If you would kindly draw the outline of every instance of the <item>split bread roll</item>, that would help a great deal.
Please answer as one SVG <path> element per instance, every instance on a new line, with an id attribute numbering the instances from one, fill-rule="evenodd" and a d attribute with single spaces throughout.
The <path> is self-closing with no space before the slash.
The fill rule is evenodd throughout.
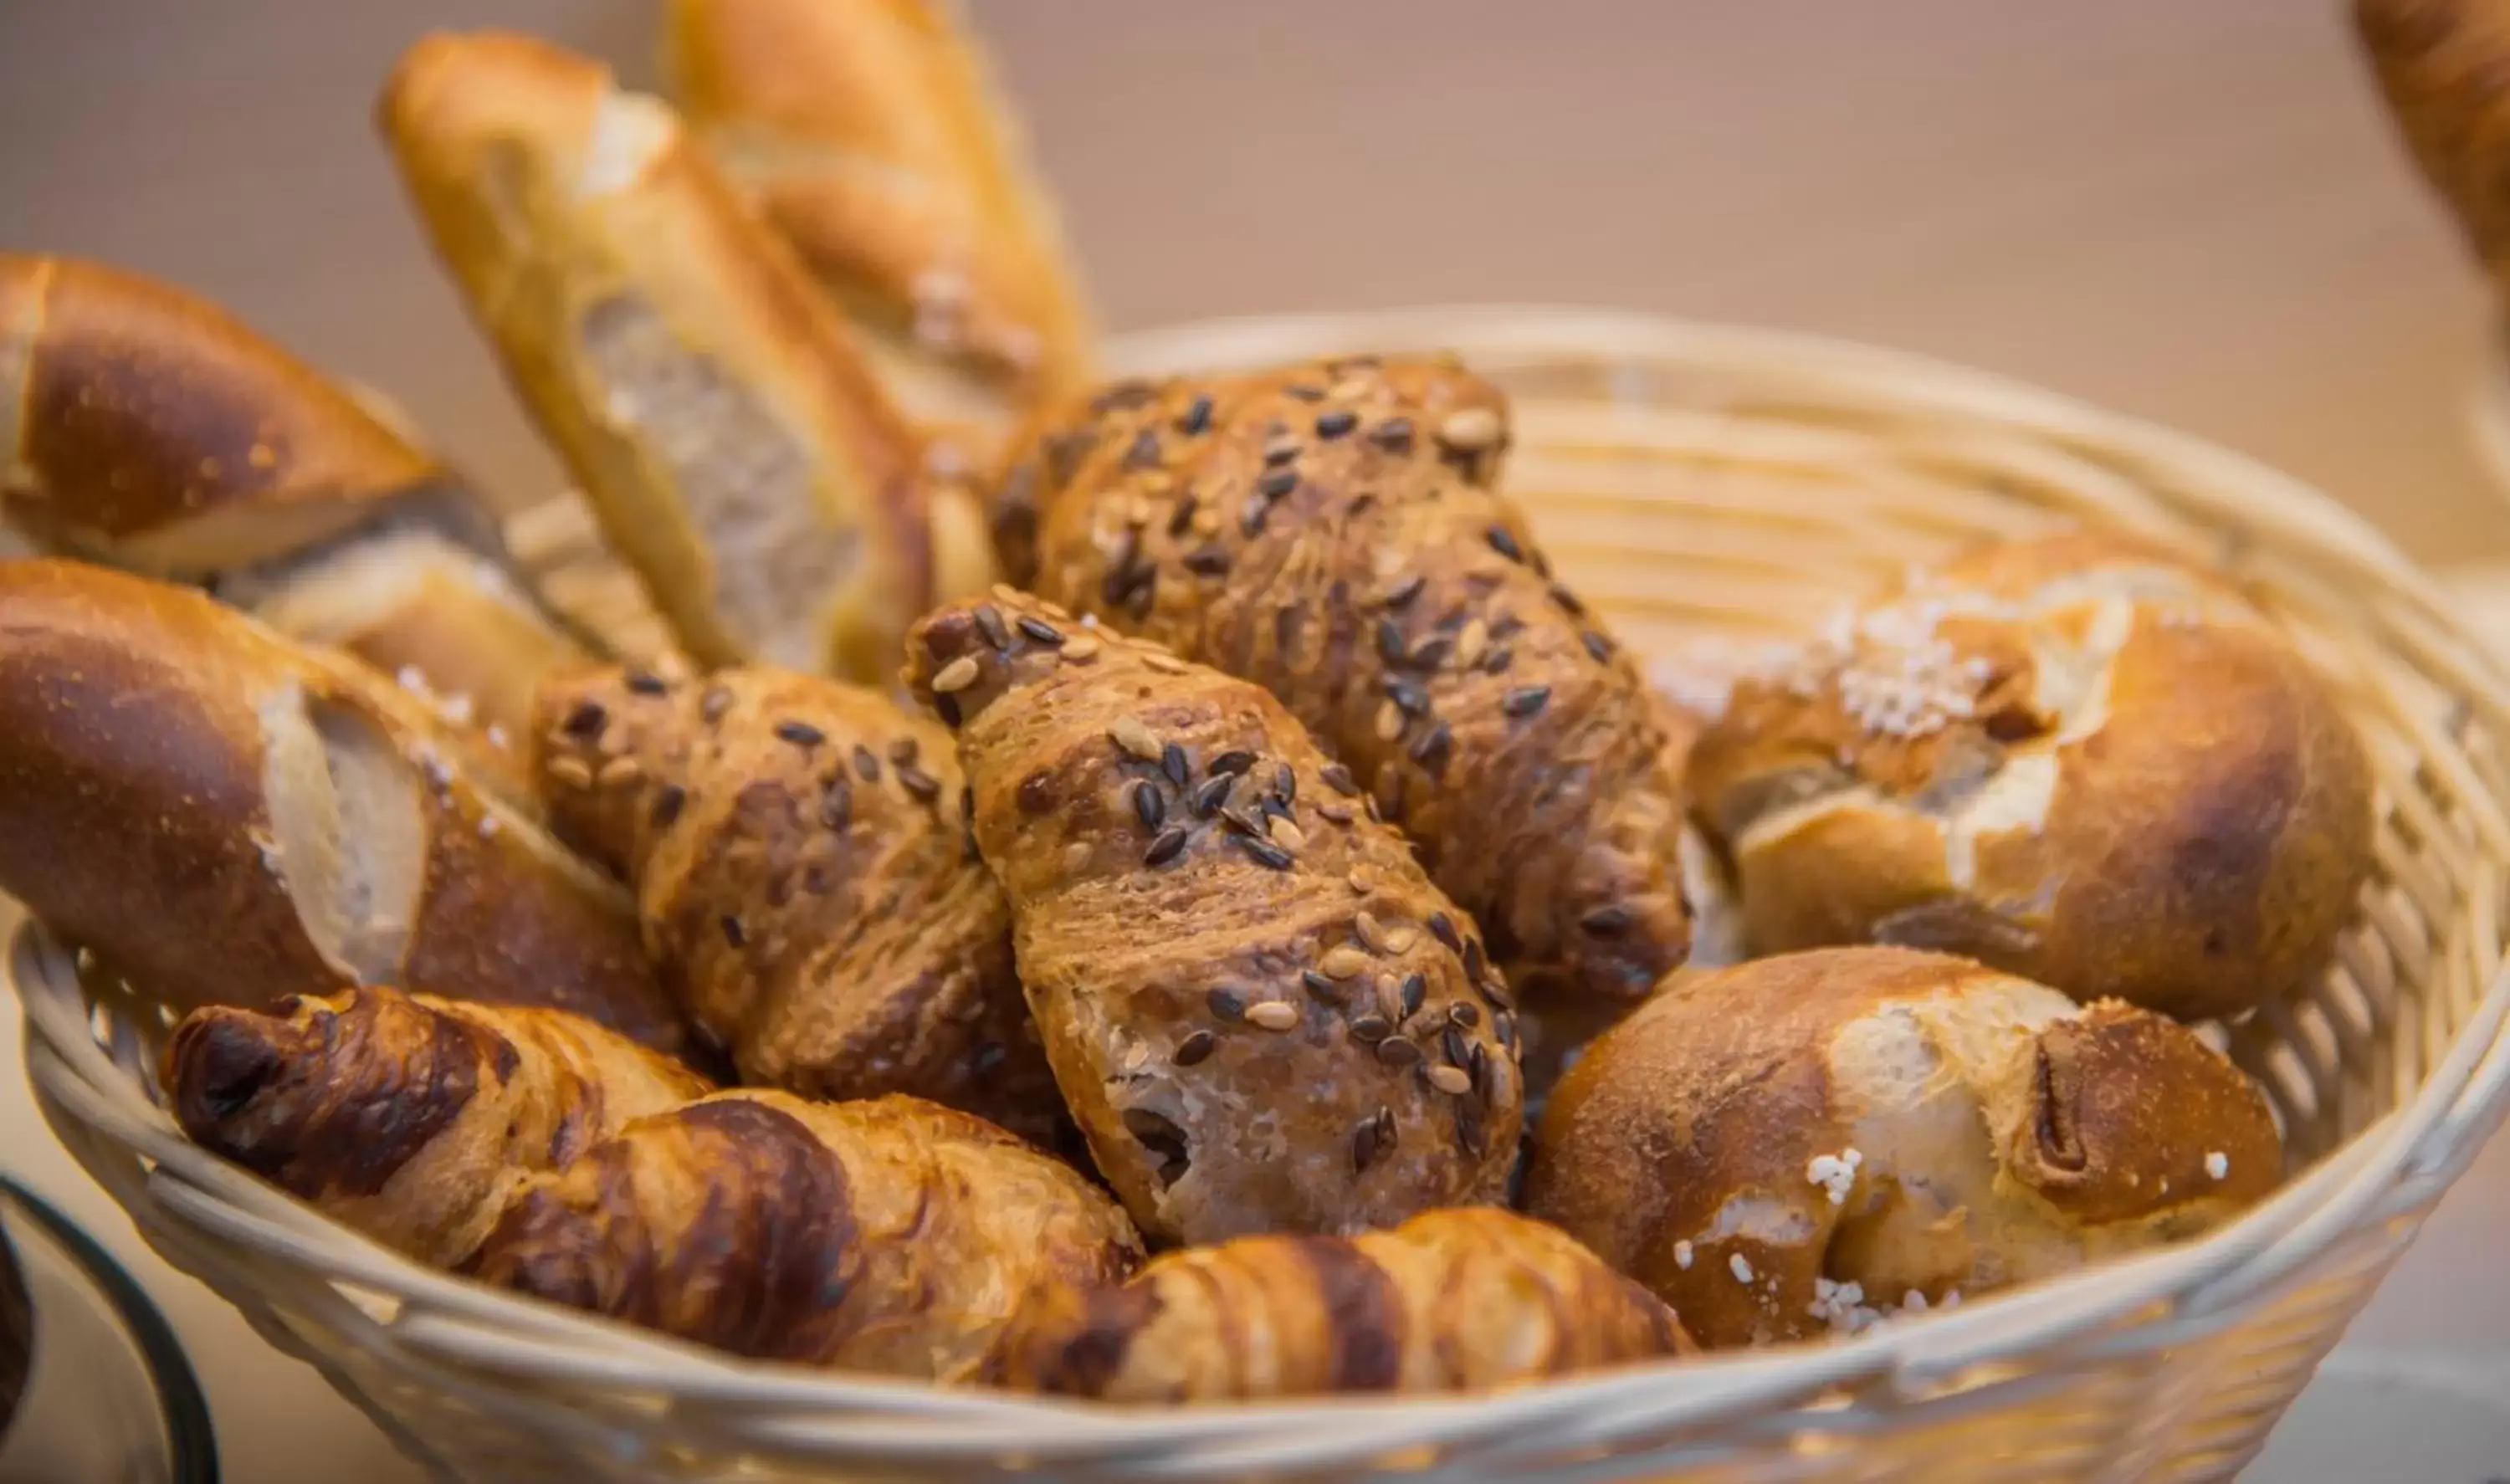
<path id="1" fill-rule="evenodd" d="M 437 701 L 454 718 L 520 737 L 535 684 L 548 667 L 585 660 L 582 642 L 543 607 L 504 550 L 493 518 L 465 488 L 353 394 L 209 304 L 170 285 L 77 259 L 0 253 L 0 495 L 9 520 L 48 549 L 145 575 L 207 585 L 293 637 L 342 648 Z"/>
<path id="2" fill-rule="evenodd" d="M 1132 1402 L 1248 1400 L 1357 1392 L 1417 1393 L 1486 1389 L 1693 1351 L 1673 1312 L 1551 1227 L 1495 1207 L 1426 1211 L 1392 1229 L 1354 1236 L 1255 1237 L 1164 1254 L 1121 1287 L 1055 1289 L 1030 1304 L 1005 1352 L 1002 1380 L 1009 1387 Z"/>
<path id="3" fill-rule="evenodd" d="M 1515 1154 L 1522 1108 L 1512 1004 L 1471 921 L 1425 877 L 1402 837 L 1367 812 L 1358 786 L 1262 688 L 1179 660 L 1163 648 L 1073 625 L 1063 610 L 1001 588 L 990 602 L 953 604 L 920 622 L 910 639 L 906 683 L 958 733 L 977 845 L 1010 901 L 1018 969 L 1054 1075 L 1102 1172 L 1154 1239 L 1198 1242 L 1256 1233 L 1349 1233 L 1390 1224 L 1429 1207 L 1500 1200 Z"/>
<path id="4" fill-rule="evenodd" d="M 420 984 L 450 999 L 570 1008 L 666 1051 L 681 1046 L 685 1033 L 644 956 L 627 894 L 547 835 L 531 808 L 464 767 L 453 739 L 413 696 L 346 658 L 296 645 L 207 595 L 77 563 L 35 559 L 0 564 L 0 887 L 148 993 L 178 1008 L 330 992 L 354 984 Z"/>
<path id="5" fill-rule="evenodd" d="M 829 1099 L 909 1092 L 988 1118 L 1041 1144 L 1058 1145 L 1069 1126 L 1014 971 L 1008 904 L 968 842 L 956 747 L 947 731 L 876 692 L 828 679 L 762 669 L 726 669 L 696 681 L 606 667 L 558 678 L 546 690 L 533 738 L 537 772 L 556 832 L 633 883 L 646 942 L 697 1029 L 727 1046 L 743 1080 Z"/>
<path id="6" fill-rule="evenodd" d="M 1516 510 L 1491 490 L 1508 436 L 1500 390 L 1447 362 L 1349 358 L 1248 376 L 1120 384 L 1032 429 L 999 504 L 1006 565 L 1032 572 L 1039 594 L 1267 688 L 1368 788 L 1384 816 L 1411 838 L 1439 887 L 1480 919 L 1516 988 L 1627 1008 L 1686 957 L 1691 932 L 1680 877 L 1681 780 L 1663 710 L 1633 663 L 1549 567 Z"/>
<path id="7" fill-rule="evenodd" d="M 531 1172 L 563 1166 L 632 1120 L 706 1094 L 712 1085 L 695 1072 L 577 1016 L 552 1010 L 470 1005 L 369 986 L 323 998 L 304 997 L 275 1012 L 213 1007 L 194 1011 L 179 1024 L 164 1055 L 163 1078 L 177 1122 L 193 1141 L 310 1202 L 354 1229 L 428 1265 L 452 1268 L 469 1258 Z"/>
<path id="8" fill-rule="evenodd" d="M 2443 198 L 2498 287 L 2510 284 L 2510 10 L 2492 0 L 2353 0 L 2354 19 L 2395 120 L 2416 164 Z"/>
<path id="9" fill-rule="evenodd" d="M 2281 1142 L 2263 1094 L 2239 1071 L 2179 1024 L 2112 1001 L 2082 1008 L 2057 991 L 1947 956 L 1878 947 L 1813 951 L 1682 976 L 1589 1048 L 1553 1090 L 1524 1181 L 1524 1209 L 1563 1230 L 1673 1305 L 1692 1333 L 1710 1348 L 1839 1332 L 2069 1271 L 2087 1261 L 2198 1234 L 2263 1199 L 2282 1177 Z"/>
<path id="10" fill-rule="evenodd" d="M 721 171 L 800 253 L 896 403 L 971 467 L 989 468 L 1019 415 L 1036 400 L 1071 394 L 1092 380 L 1092 329 L 1046 191 L 1031 171 L 1012 109 L 995 92 L 986 62 L 952 0 L 673 0 L 666 12 L 663 69 L 695 133 Z"/>
<path id="11" fill-rule="evenodd" d="M 1122 1209 L 1080 1174 L 980 1120 L 906 1096 L 817 1104 L 773 1091 L 728 1092 L 637 1121 L 565 1170 L 534 1177 L 482 1246 L 475 1273 L 484 1281 L 747 1356 L 944 1382 L 969 1381 L 993 1368 L 1019 1307 L 1036 1292 L 1118 1282 L 1141 1260 L 1140 1242 Z"/>
<path id="12" fill-rule="evenodd" d="M 1984 549 L 1860 611 L 1814 643 L 1744 677 L 1690 756 L 1695 819 L 1734 880 L 1743 933 L 1752 954 L 1866 940 L 1957 952 L 2090 1000 L 2116 998 L 2187 1019 L 2236 1014 L 2288 990 L 2327 957 L 2373 864 L 2372 777 L 2363 745 L 2328 687 L 2230 584 L 2123 538 L 2072 535 Z"/>
<path id="13" fill-rule="evenodd" d="M 965 570 L 932 551 L 916 441 L 846 343 L 843 329 L 787 248 L 735 198 L 661 101 L 620 90 L 598 63 L 524 37 L 488 33 L 428 37 L 404 55 L 381 103 L 383 123 L 422 218 L 520 396 L 572 470 L 615 549 L 636 567 L 690 656 L 705 666 L 751 662 L 869 680 L 891 670 L 905 625 L 929 604 L 936 570 Z"/>

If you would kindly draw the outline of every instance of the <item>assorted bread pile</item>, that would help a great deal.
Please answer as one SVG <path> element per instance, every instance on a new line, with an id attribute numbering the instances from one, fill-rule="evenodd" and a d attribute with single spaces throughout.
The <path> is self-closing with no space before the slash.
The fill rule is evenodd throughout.
<path id="1" fill-rule="evenodd" d="M 0 885 L 169 1014 L 163 1096 L 189 1137 L 417 1262 L 745 1356 L 1145 1402 L 1479 1388 L 1707 1349 L 1847 1333 L 2206 1230 L 2271 1192 L 2284 1162 L 2267 1099 L 2193 1028 L 2282 996 L 2326 958 L 2371 864 L 2369 765 L 2329 690 L 2229 582 L 2134 543 L 2079 534 L 1994 549 L 1927 574 L 1738 676 L 1715 714 L 1675 705 L 1554 570 L 1505 488 L 1506 400 L 1456 361 L 1350 357 L 1252 374 L 1092 385 L 1081 301 L 967 39 L 912 0 L 678 0 L 669 67 L 688 111 L 619 90 L 596 64 L 517 36 L 437 36 L 412 49 L 381 109 L 422 216 L 519 391 L 671 628 L 677 653 L 636 661 L 546 606 L 461 481 L 321 375 L 175 290 L 58 258 L 0 258 L 7 514 L 56 557 L 0 565 Z"/>

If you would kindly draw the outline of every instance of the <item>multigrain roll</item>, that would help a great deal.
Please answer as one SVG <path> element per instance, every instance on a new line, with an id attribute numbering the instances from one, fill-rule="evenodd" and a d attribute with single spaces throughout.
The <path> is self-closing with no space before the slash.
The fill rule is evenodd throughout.
<path id="1" fill-rule="evenodd" d="M 1549 1226 L 1494 1207 L 1427 1211 L 1392 1229 L 1354 1236 L 1257 1237 L 1167 1253 L 1122 1286 L 1057 1288 L 1031 1303 L 1005 1348 L 1002 1381 L 1016 1388 L 1131 1402 L 1205 1402 L 1348 1393 L 1425 1393 L 1492 1389 L 1694 1350 L 1671 1310 Z"/>
<path id="2" fill-rule="evenodd" d="M 1889 1314 L 1916 1313 L 2203 1231 L 2264 1198 L 2282 1176 L 2280 1138 L 2262 1091 L 2191 1032 L 2152 1013 L 2108 1001 L 2083 1008 L 2054 990 L 1947 956 L 1870 946 L 1785 955 L 1716 972 L 1687 973 L 1590 1047 L 1553 1091 L 1526 1175 L 1523 1204 L 1667 1300 L 1704 1346 L 1719 1347 L 1853 1331 Z"/>
<path id="3" fill-rule="evenodd" d="M 1425 877 L 1400 835 L 1372 816 L 1350 772 L 1329 761 L 1270 694 L 1147 644 L 1073 623 L 1063 610 L 1002 588 L 991 602 L 952 604 L 922 621 L 909 639 L 908 686 L 958 733 L 975 841 L 1011 903 L 1018 968 L 1056 1079 L 1102 1170 L 1154 1239 L 1208 1241 L 1256 1233 L 1351 1233 L 1399 1221 L 1428 1207 L 1499 1200 L 1513 1161 L 1522 1109 L 1513 1003 L 1472 922 Z"/>
<path id="4" fill-rule="evenodd" d="M 2510 167 L 2510 14 L 2492 0 L 2353 0 L 2354 21 L 2406 143 L 2421 171 L 2443 198 L 2499 290 L 2510 282 L 2510 183 L 2505 183 L 2505 169 Z"/>
<path id="5" fill-rule="evenodd" d="M 2288 990 L 2327 956 L 2372 865 L 2372 778 L 2363 746 L 2326 685 L 2231 585 L 2120 537 L 2071 535 L 1983 549 L 1864 609 L 1816 642 L 1743 679 L 1690 757 L 1694 818 L 1730 876 L 1751 953 L 1868 941 L 1958 952 L 2091 1001 L 2112 997 L 2185 1018 L 2237 1014 Z"/>
<path id="6" fill-rule="evenodd" d="M 1518 512 L 1491 490 L 1509 437 L 1500 390 L 1449 362 L 1349 358 L 1251 375 L 1117 385 L 1035 427 L 1000 497 L 998 535 L 1007 569 L 1032 569 L 1039 594 L 1270 690 L 1364 784 L 1386 818 L 1408 834 L 1438 886 L 1480 920 L 1516 989 L 1628 1007 L 1685 958 L 1690 925 L 1679 877 L 1680 779 L 1665 711 L 1601 621 L 1552 572 Z"/>

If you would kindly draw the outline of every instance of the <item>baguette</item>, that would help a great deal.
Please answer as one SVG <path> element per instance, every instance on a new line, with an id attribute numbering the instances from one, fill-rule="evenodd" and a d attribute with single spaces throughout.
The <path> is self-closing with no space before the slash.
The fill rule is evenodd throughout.
<path id="1" fill-rule="evenodd" d="M 622 888 L 557 845 L 494 779 L 466 769 L 449 734 L 416 699 L 346 658 L 303 647 L 197 592 L 66 561 L 0 563 L 0 887 L 152 995 L 182 1008 L 382 983 L 420 984 L 447 998 L 572 1009 L 666 1051 L 682 1046 L 684 1033 L 639 945 L 630 903 Z"/>
<path id="2" fill-rule="evenodd" d="M 382 100 L 382 119 L 419 212 L 523 400 L 573 471 L 615 548 L 636 567 L 690 656 L 705 666 L 751 662 L 864 679 L 887 674 L 905 625 L 928 604 L 932 571 L 919 450 L 788 249 L 734 197 L 661 101 L 621 91 L 598 63 L 523 37 L 488 33 L 428 37 L 405 54 Z"/>
<path id="3" fill-rule="evenodd" d="M 211 305 L 172 286 L 78 259 L 0 253 L 0 494 L 9 519 L 43 549 L 155 577 L 204 584 L 290 635 L 343 649 L 446 702 L 448 710 L 519 738 L 540 672 L 586 658 L 585 644 L 541 604 L 505 552 L 494 520 L 476 499 L 363 400 Z"/>
<path id="4" fill-rule="evenodd" d="M 950 0 L 672 0 L 666 15 L 663 67 L 695 133 L 728 178 L 793 246 L 842 314 L 857 346 L 901 408 L 974 466 L 987 466 L 1030 403 L 1080 390 L 1093 378 L 1090 323 L 1046 191 L 1030 171 L 1015 118 L 992 89 L 988 65 Z"/>

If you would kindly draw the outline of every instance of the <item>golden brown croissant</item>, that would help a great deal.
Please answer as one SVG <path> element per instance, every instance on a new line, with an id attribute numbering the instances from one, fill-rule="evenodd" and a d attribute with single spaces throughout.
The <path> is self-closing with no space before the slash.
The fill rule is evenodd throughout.
<path id="1" fill-rule="evenodd" d="M 580 1017 L 559 1010 L 473 1005 L 369 986 L 323 998 L 298 997 L 283 1015 L 221 1007 L 196 1010 L 179 1024 L 165 1053 L 163 1075 L 177 1121 L 192 1139 L 386 1244 L 433 1266 L 456 1266 L 474 1250 L 523 1179 L 534 1170 L 560 1167 L 632 1119 L 705 1094 L 711 1085 L 695 1072 Z"/>
<path id="2" fill-rule="evenodd" d="M 947 732 L 876 693 L 835 681 L 766 669 L 726 670 L 694 682 L 612 667 L 557 677 L 544 690 L 534 732 L 541 780 L 557 831 L 633 881 L 646 938 L 693 1023 L 727 1046 L 744 1081 L 832 1099 L 908 1092 L 985 1116 L 1044 1143 L 1066 1123 L 1013 968 L 1008 904 L 968 845 L 956 747 Z"/>
<path id="3" fill-rule="evenodd" d="M 1657 708 L 1633 664 L 1550 571 L 1513 508 L 1487 489 L 1506 438 L 1502 399 L 1493 386 L 1442 363 L 1350 360 L 1248 377 L 1119 385 L 1039 431 L 1001 499 L 1006 563 L 1026 560 L 1021 510 L 1034 502 L 1036 591 L 1270 689 L 1371 789 L 1385 815 L 1413 838 L 1439 886 L 1479 917 L 1521 991 L 1553 986 L 1615 1004 L 1632 1003 L 1686 955 L 1690 932 L 1677 859 L 1682 809 Z"/>
<path id="4" fill-rule="evenodd" d="M 968 1380 L 990 1367 L 1017 1308 L 1035 1289 L 1116 1282 L 1140 1260 L 1139 1240 L 1121 1208 L 1077 1173 L 983 1121 L 906 1096 L 829 1105 L 766 1090 L 724 1093 L 638 1122 L 563 1172 L 537 1178 L 488 1238 L 475 1272 L 484 1280 L 744 1355 L 944 1381 Z"/>
<path id="5" fill-rule="evenodd" d="M 1164 1254 L 1123 1286 L 1045 1294 L 1029 1307 L 1006 1351 L 1002 1379 L 1010 1386 L 1133 1402 L 1253 1399 L 1358 1391 L 1430 1392 L 1485 1389 L 1688 1351 L 1692 1346 L 1672 1311 L 1552 1227 L 1499 1208 L 1426 1211 L 1392 1229 L 1355 1237 L 1258 1237 Z"/>
<path id="6" fill-rule="evenodd" d="M 1003 588 L 991 602 L 952 604 L 922 621 L 910 637 L 907 680 L 960 734 L 977 842 L 1011 902 L 1019 970 L 1056 1078 L 1101 1167 L 1147 1233 L 1196 1242 L 1259 1232 L 1349 1232 L 1390 1223 L 1428 1207 L 1498 1199 L 1513 1156 L 1523 1107 L 1511 1002 L 1470 920 L 1428 882 L 1400 836 L 1369 814 L 1358 786 L 1262 688 L 1180 661 L 1164 649 L 1071 625 L 1061 610 Z"/>

